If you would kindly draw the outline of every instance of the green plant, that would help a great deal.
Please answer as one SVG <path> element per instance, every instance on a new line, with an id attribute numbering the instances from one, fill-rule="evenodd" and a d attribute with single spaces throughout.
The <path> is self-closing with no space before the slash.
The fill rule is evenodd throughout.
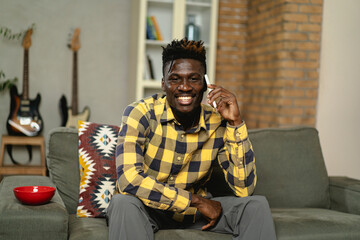
<path id="1" fill-rule="evenodd" d="M 6 79 L 5 73 L 1 70 L 0 71 L 0 92 L 7 90 L 5 89 L 9 89 L 19 80 L 16 77 L 12 79 Z M 5 79 L 5 81 L 1 81 L 4 79 Z"/>
<path id="2" fill-rule="evenodd" d="M 36 26 L 34 22 L 27 30 L 19 32 L 20 33 L 12 33 L 12 30 L 7 27 L 0 26 L 0 38 L 2 38 L 6 40 L 9 40 L 14 41 L 22 39 L 26 33 L 28 29 L 33 29 L 34 31 Z M 0 68 L 0 92 L 2 92 L 8 89 L 9 89 L 14 85 L 15 85 L 18 80 L 16 77 L 12 79 L 6 79 L 5 73 Z"/>
<path id="3" fill-rule="evenodd" d="M 18 33 L 13 34 L 11 29 L 10 29 L 6 27 L 0 26 L 0 37 L 7 40 L 18 40 L 22 39 L 28 29 L 36 30 L 35 29 L 36 26 L 34 22 L 27 30 L 23 31 L 22 31 Z"/>

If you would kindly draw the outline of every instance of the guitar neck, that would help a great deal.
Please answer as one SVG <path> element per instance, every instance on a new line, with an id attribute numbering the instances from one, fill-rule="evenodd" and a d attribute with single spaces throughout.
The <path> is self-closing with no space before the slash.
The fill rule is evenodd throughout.
<path id="1" fill-rule="evenodd" d="M 74 115 L 78 114 L 78 88 L 77 71 L 77 51 L 74 51 L 73 54 L 73 68 L 72 91 L 72 102 L 71 109 L 72 107 L 72 112 Z"/>
<path id="2" fill-rule="evenodd" d="M 23 89 L 22 98 L 25 100 L 29 99 L 29 68 L 28 64 L 29 58 L 29 51 L 28 49 L 24 49 L 24 57 L 23 80 Z"/>

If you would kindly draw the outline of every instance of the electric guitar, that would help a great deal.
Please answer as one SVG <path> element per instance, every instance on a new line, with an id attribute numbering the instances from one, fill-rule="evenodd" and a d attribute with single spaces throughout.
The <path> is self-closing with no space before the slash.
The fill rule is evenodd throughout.
<path id="1" fill-rule="evenodd" d="M 39 92 L 34 100 L 29 99 L 29 67 L 28 63 L 29 59 L 29 49 L 31 45 L 31 39 L 32 29 L 29 29 L 26 33 L 22 44 L 24 49 L 24 58 L 23 81 L 23 92 L 20 96 L 18 93 L 17 87 L 13 86 L 10 90 L 11 103 L 10 104 L 10 113 L 7 120 L 7 128 L 9 135 L 16 135 L 35 136 L 39 135 L 43 128 L 43 121 L 39 112 L 38 108 L 40 103 L 41 97 Z"/>
<path id="2" fill-rule="evenodd" d="M 73 52 L 73 68 L 72 91 L 72 103 L 70 107 L 68 107 L 67 102 L 65 95 L 62 95 L 59 103 L 60 107 L 61 117 L 61 126 L 76 128 L 78 127 L 78 120 L 87 121 L 90 115 L 90 109 L 86 106 L 81 113 L 78 113 L 78 90 L 77 67 L 77 53 L 80 48 L 80 40 L 79 42 L 80 29 L 76 28 L 72 35 L 71 41 L 68 45 Z"/>

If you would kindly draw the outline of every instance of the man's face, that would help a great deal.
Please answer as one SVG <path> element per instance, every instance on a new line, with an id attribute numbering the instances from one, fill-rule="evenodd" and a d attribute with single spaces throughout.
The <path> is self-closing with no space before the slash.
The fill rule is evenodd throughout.
<path id="1" fill-rule="evenodd" d="M 176 111 L 173 113 L 178 112 L 184 114 L 190 113 L 194 110 L 200 106 L 203 97 L 204 81 L 204 68 L 200 61 L 192 59 L 177 59 L 173 61 L 173 64 L 169 72 L 170 62 L 166 63 L 164 70 L 164 76 L 162 80 L 162 90 L 166 92 L 168 104 Z"/>

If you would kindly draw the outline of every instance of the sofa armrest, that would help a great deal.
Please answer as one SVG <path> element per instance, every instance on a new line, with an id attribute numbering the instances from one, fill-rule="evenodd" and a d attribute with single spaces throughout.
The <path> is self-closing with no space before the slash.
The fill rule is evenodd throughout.
<path id="1" fill-rule="evenodd" d="M 68 214 L 65 205 L 57 190 L 49 203 L 41 205 L 25 205 L 19 202 L 14 195 L 13 190 L 15 187 L 36 185 L 43 186 L 50 186 L 55 187 L 54 183 L 47 177 L 43 176 L 8 176 L 3 179 L 0 184 L 0 239 L 39 239 L 66 240 L 68 237 Z"/>
<path id="2" fill-rule="evenodd" d="M 0 188 L 0 192 L 5 194 L 0 194 L 0 202 L 5 202 L 3 201 L 11 202 L 15 201 L 18 202 L 18 201 L 13 193 L 13 188 L 21 186 L 47 186 L 56 187 L 54 183 L 51 181 L 49 177 L 41 176 L 26 176 L 21 175 L 19 176 L 11 176 L 3 177 L 5 178 L 1 181 Z M 51 203 L 56 203 L 60 205 L 61 206 L 65 207 L 65 205 L 62 199 L 57 191 L 55 191 L 55 193 L 52 199 L 51 198 Z"/>
<path id="3" fill-rule="evenodd" d="M 356 214 L 360 215 L 360 180 L 350 178 L 346 177 L 329 177 L 330 183 L 330 189 L 331 209 L 343 212 L 349 213 Z"/>

